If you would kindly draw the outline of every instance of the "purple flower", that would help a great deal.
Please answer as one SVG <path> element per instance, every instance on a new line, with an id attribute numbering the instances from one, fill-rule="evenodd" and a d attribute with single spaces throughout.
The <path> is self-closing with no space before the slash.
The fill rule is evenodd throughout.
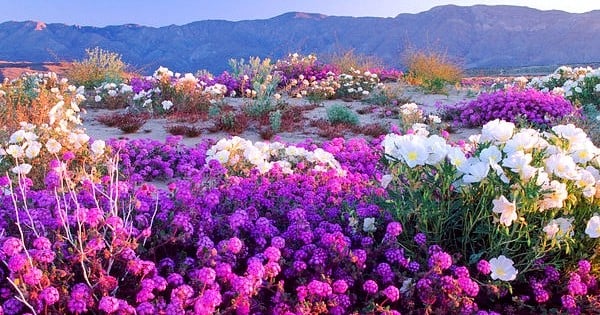
<path id="1" fill-rule="evenodd" d="M 334 281 L 332 285 L 333 292 L 339 294 L 343 294 L 347 291 L 348 287 L 348 285 L 346 281 L 341 279 Z"/>
<path id="2" fill-rule="evenodd" d="M 580 260 L 578 263 L 578 273 L 583 276 L 589 274 L 591 270 L 591 264 L 589 261 L 585 260 Z"/>
<path id="3" fill-rule="evenodd" d="M 231 265 L 227 263 L 225 263 L 219 262 L 215 267 L 215 273 L 217 277 L 224 280 L 225 281 L 227 281 L 232 278 L 233 274 Z"/>
<path id="4" fill-rule="evenodd" d="M 230 238 L 227 243 L 227 250 L 233 254 L 238 254 L 241 250 L 243 245 L 242 241 L 238 238 L 236 237 L 232 237 L 234 238 Z"/>
<path id="5" fill-rule="evenodd" d="M 210 284 L 214 282 L 216 278 L 216 273 L 214 269 L 207 267 L 203 267 L 198 271 L 198 275 L 197 276 L 198 280 L 204 284 Z"/>
<path id="6" fill-rule="evenodd" d="M 457 282 L 460 288 L 464 291 L 467 296 L 473 297 L 477 296 L 479 292 L 479 285 L 474 281 L 469 278 L 463 278 L 465 277 L 461 278 L 458 278 Z"/>
<path id="7" fill-rule="evenodd" d="M 147 302 L 143 302 L 139 304 L 136 309 L 138 315 L 151 315 L 156 313 L 154 306 L 151 303 Z"/>
<path id="8" fill-rule="evenodd" d="M 381 279 L 384 284 L 393 282 L 395 276 L 390 265 L 386 263 L 381 263 L 377 265 L 376 270 L 377 274 L 381 277 Z"/>
<path id="9" fill-rule="evenodd" d="M 271 239 L 271 245 L 276 248 L 280 249 L 280 250 L 284 248 L 286 243 L 284 238 L 283 238 L 279 236 L 276 236 Z"/>
<path id="10" fill-rule="evenodd" d="M 420 264 L 419 263 L 415 261 L 411 261 L 408 265 L 408 270 L 414 273 L 418 272 L 420 268 Z"/>
<path id="11" fill-rule="evenodd" d="M 39 269 L 35 267 L 33 267 L 23 274 L 23 279 L 25 283 L 31 286 L 35 286 L 35 285 L 39 284 L 43 276 L 43 272 Z"/>
<path id="12" fill-rule="evenodd" d="M 375 294 L 377 293 L 379 289 L 377 283 L 373 280 L 366 280 L 363 284 L 363 286 L 362 287 L 365 292 L 369 294 Z"/>
<path id="13" fill-rule="evenodd" d="M 388 223 L 388 224 L 386 228 L 386 237 L 391 238 L 395 238 L 402 233 L 402 227 L 400 223 L 396 221 Z"/>
<path id="14" fill-rule="evenodd" d="M 436 302 L 437 298 L 437 297 L 432 287 L 432 283 L 433 284 L 431 280 L 427 278 L 422 278 L 417 282 L 416 287 L 419 298 L 425 305 L 432 305 Z"/>
<path id="15" fill-rule="evenodd" d="M 108 296 L 104 296 L 99 302 L 98 307 L 98 309 L 107 313 L 113 313 L 119 310 L 119 299 L 112 297 Z"/>
<path id="16" fill-rule="evenodd" d="M 190 304 L 194 295 L 194 290 L 191 286 L 184 284 L 173 289 L 171 293 L 171 300 L 176 302 L 183 306 L 186 306 Z"/>
<path id="17" fill-rule="evenodd" d="M 391 285 L 387 287 L 381 292 L 392 302 L 396 302 L 400 297 L 400 293 L 398 288 L 392 285 Z"/>
<path id="18" fill-rule="evenodd" d="M 545 267 L 544 271 L 546 278 L 549 282 L 555 282 L 559 280 L 560 278 L 560 274 L 558 270 L 554 267 L 549 265 Z"/>
<path id="19" fill-rule="evenodd" d="M 326 297 L 332 294 L 332 292 L 333 292 L 331 287 L 328 283 L 316 280 L 312 280 L 307 286 L 308 291 L 309 293 L 318 297 Z"/>
<path id="20" fill-rule="evenodd" d="M 433 269 L 436 273 L 440 273 L 444 270 L 449 269 L 452 264 L 452 260 L 451 256 L 447 253 L 442 251 L 443 252 L 436 252 L 431 255 L 428 261 L 428 264 L 429 268 Z"/>
<path id="21" fill-rule="evenodd" d="M 280 250 L 274 247 L 268 247 L 264 250 L 264 254 L 266 258 L 270 261 L 277 261 L 281 258 L 281 254 Z"/>
<path id="22" fill-rule="evenodd" d="M 587 294 L 587 286 L 583 283 L 582 283 L 580 275 L 574 272 L 572 272 L 569 277 L 567 288 L 570 295 L 574 296 L 583 295 Z"/>
<path id="23" fill-rule="evenodd" d="M 59 301 L 60 297 L 59 291 L 54 287 L 51 286 L 49 287 L 44 288 L 40 294 L 40 298 L 48 305 L 52 305 Z"/>
<path id="24" fill-rule="evenodd" d="M 574 311 L 578 309 L 577 303 L 575 298 L 571 295 L 565 295 L 561 296 L 561 301 L 563 308 L 570 311 Z"/>
<path id="25" fill-rule="evenodd" d="M 7 237 L 3 243 L 2 247 L 2 251 L 9 257 L 10 257 L 22 251 L 23 249 L 22 243 L 20 239 L 13 237 Z"/>
<path id="26" fill-rule="evenodd" d="M 24 305 L 19 301 L 15 298 L 12 297 L 8 299 L 2 304 L 2 308 L 0 308 L 0 310 L 3 310 L 5 314 L 10 315 L 12 315 L 21 314 L 21 310 L 22 310 Z"/>
<path id="27" fill-rule="evenodd" d="M 477 270 L 484 275 L 487 275 L 491 273 L 491 267 L 490 263 L 486 260 L 481 259 L 477 264 Z"/>
<path id="28" fill-rule="evenodd" d="M 27 262 L 27 258 L 24 254 L 20 253 L 15 255 L 14 255 L 9 259 L 8 264 L 8 269 L 12 272 L 18 272 L 20 271 L 26 266 Z"/>

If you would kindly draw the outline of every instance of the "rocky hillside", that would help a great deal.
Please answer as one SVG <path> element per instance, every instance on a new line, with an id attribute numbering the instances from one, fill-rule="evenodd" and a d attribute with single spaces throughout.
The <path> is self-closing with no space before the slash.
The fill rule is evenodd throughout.
<path id="1" fill-rule="evenodd" d="M 279 58 L 291 52 L 312 53 L 323 56 L 352 49 L 359 54 L 375 55 L 391 67 L 401 67 L 401 55 L 409 47 L 419 48 L 428 47 L 443 49 L 450 55 L 460 58 L 466 68 L 489 68 L 598 62 L 600 58 L 600 10 L 579 14 L 556 11 L 542 11 L 524 7 L 479 5 L 467 7 L 448 5 L 417 14 L 400 14 L 394 18 L 344 17 L 292 12 L 268 19 L 233 22 L 221 20 L 204 20 L 180 26 L 173 25 L 157 28 L 130 24 L 104 27 L 79 26 L 60 24 L 45 24 L 41 22 L 5 22 L 0 24 L 0 60 L 39 62 L 67 61 L 82 58 L 86 48 L 98 46 L 122 54 L 124 60 L 143 72 L 152 72 L 159 64 L 181 72 L 193 72 L 201 68 L 219 72 L 228 68 L 227 61 L 231 58 L 245 58 L 252 56 Z"/>

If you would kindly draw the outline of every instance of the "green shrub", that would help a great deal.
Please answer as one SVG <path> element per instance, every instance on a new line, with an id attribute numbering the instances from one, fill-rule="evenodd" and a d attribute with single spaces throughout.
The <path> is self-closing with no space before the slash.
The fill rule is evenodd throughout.
<path id="1" fill-rule="evenodd" d="M 354 112 L 345 106 L 340 104 L 335 104 L 326 109 L 327 116 L 327 120 L 332 124 L 342 124 L 359 125 L 359 119 L 358 114 Z"/>

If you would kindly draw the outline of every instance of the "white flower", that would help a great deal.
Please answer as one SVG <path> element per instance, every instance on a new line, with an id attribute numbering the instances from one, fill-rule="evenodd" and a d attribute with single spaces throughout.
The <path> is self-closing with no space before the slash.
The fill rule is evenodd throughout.
<path id="1" fill-rule="evenodd" d="M 520 179 L 524 181 L 528 181 L 537 171 L 537 169 L 530 165 L 533 159 L 531 154 L 526 154 L 522 151 L 515 151 L 504 159 L 502 162 L 502 165 L 511 169 L 511 171 L 520 175 Z"/>
<path id="2" fill-rule="evenodd" d="M 450 147 L 447 143 L 445 139 L 437 135 L 432 135 L 426 139 L 426 146 L 429 153 L 426 163 L 430 165 L 435 165 L 442 161 L 445 158 Z"/>
<path id="3" fill-rule="evenodd" d="M 32 165 L 24 163 L 23 164 L 19 164 L 19 165 L 12 168 L 12 172 L 16 174 L 22 175 L 26 175 L 31 171 L 32 167 Z"/>
<path id="4" fill-rule="evenodd" d="M 102 99 L 103 98 L 99 95 L 96 95 L 94 98 L 95 102 L 100 102 Z"/>
<path id="5" fill-rule="evenodd" d="M 527 128 L 529 129 L 523 129 L 513 135 L 513 137 L 507 141 L 503 149 L 504 152 L 509 154 L 517 151 L 521 151 L 528 152 L 535 148 L 543 148 L 547 146 L 547 142 L 540 137 L 540 133 L 536 130 Z"/>
<path id="6" fill-rule="evenodd" d="M 516 279 L 516 275 L 518 274 L 518 270 L 514 268 L 514 262 L 510 259 L 504 256 L 505 255 L 501 255 L 497 258 L 493 258 L 489 261 L 491 269 L 491 278 L 494 280 L 511 281 Z"/>
<path id="7" fill-rule="evenodd" d="M 545 168 L 548 173 L 554 174 L 559 177 L 564 179 L 573 180 L 577 180 L 579 174 L 577 170 L 577 166 L 571 157 L 563 154 L 554 154 L 548 157 L 545 161 Z"/>
<path id="8" fill-rule="evenodd" d="M 397 149 L 399 149 L 400 153 L 403 158 L 405 163 L 411 168 L 413 168 L 418 165 L 424 165 L 428 158 L 428 152 L 424 143 L 423 137 L 415 137 L 405 136 L 402 142 L 397 144 L 401 146 Z"/>
<path id="9" fill-rule="evenodd" d="M 548 238 L 553 238 L 555 237 L 559 239 L 564 237 L 568 235 L 569 237 L 574 234 L 572 224 L 575 218 L 565 218 L 561 217 L 556 219 L 551 220 L 543 229 L 546 234 Z"/>
<path id="10" fill-rule="evenodd" d="M 363 226 L 363 231 L 368 233 L 376 231 L 375 220 L 376 219 L 372 217 L 368 217 L 364 219 Z"/>
<path id="11" fill-rule="evenodd" d="M 428 115 L 428 120 L 432 123 L 437 124 L 441 123 L 441 118 L 439 116 L 435 115 Z"/>
<path id="12" fill-rule="evenodd" d="M 570 146 L 576 145 L 580 143 L 584 143 L 588 140 L 585 132 L 581 129 L 572 124 L 568 124 L 566 125 L 559 125 L 552 127 L 552 131 L 558 136 L 564 139 L 568 140 Z"/>
<path id="13" fill-rule="evenodd" d="M 474 183 L 479 182 L 486 178 L 489 172 L 490 167 L 489 164 L 490 163 L 477 161 L 477 162 L 470 164 L 465 175 L 463 177 L 463 181 L 466 183 Z"/>
<path id="14" fill-rule="evenodd" d="M 393 178 L 393 176 L 389 174 L 385 174 L 387 175 L 383 175 L 380 182 L 381 182 L 382 187 L 385 189 L 391 182 Z"/>
<path id="15" fill-rule="evenodd" d="M 58 141 L 52 138 L 46 142 L 46 148 L 49 153 L 53 154 L 57 154 L 61 150 L 62 146 Z"/>
<path id="16" fill-rule="evenodd" d="M 25 135 L 26 131 L 22 129 L 16 131 L 10 136 L 9 141 L 9 143 L 17 143 L 21 142 L 25 140 Z"/>
<path id="17" fill-rule="evenodd" d="M 218 152 L 214 155 L 214 159 L 216 159 L 220 164 L 224 164 L 228 162 L 229 161 L 230 153 L 228 150 L 223 150 Z"/>
<path id="18" fill-rule="evenodd" d="M 117 95 L 117 91 L 115 90 L 109 90 L 108 93 L 109 96 L 114 97 Z"/>
<path id="19" fill-rule="evenodd" d="M 479 158 L 482 162 L 488 163 L 491 165 L 498 164 L 502 159 L 502 153 L 498 147 L 494 145 L 491 146 L 486 148 L 480 151 Z"/>
<path id="20" fill-rule="evenodd" d="M 557 223 L 552 221 L 546 225 L 543 229 L 543 230 L 546 234 L 547 238 L 551 239 L 554 238 L 559 231 L 560 229 Z"/>
<path id="21" fill-rule="evenodd" d="M 104 153 L 106 145 L 104 140 L 96 140 L 92 143 L 91 148 L 91 150 L 94 155 L 101 155 Z"/>
<path id="22" fill-rule="evenodd" d="M 468 164 L 467 159 L 464 153 L 460 148 L 456 147 L 450 147 L 447 152 L 447 156 L 451 164 L 457 168 L 461 172 L 465 173 L 467 172 L 469 167 L 469 162 Z"/>
<path id="23" fill-rule="evenodd" d="M 544 199 L 540 203 L 540 211 L 548 209 L 556 208 L 560 208 L 563 206 L 563 202 L 568 198 L 568 192 L 565 183 L 561 183 L 553 179 L 549 184 L 542 186 L 542 190 L 549 190 L 550 192 L 544 195 Z"/>
<path id="24" fill-rule="evenodd" d="M 517 220 L 516 205 L 514 201 L 510 203 L 503 195 L 498 198 L 492 201 L 493 205 L 492 212 L 500 214 L 500 223 L 508 227 L 515 221 Z"/>
<path id="25" fill-rule="evenodd" d="M 30 141 L 32 142 L 28 142 L 27 147 L 25 151 L 25 156 L 30 159 L 32 159 L 38 156 L 42 147 L 41 143 L 40 143 L 36 141 Z"/>
<path id="26" fill-rule="evenodd" d="M 7 149 L 6 148 L 6 153 L 10 155 L 14 158 L 17 159 L 23 157 L 24 153 L 24 151 L 22 147 L 18 145 L 12 144 L 14 145 L 9 145 Z"/>
<path id="27" fill-rule="evenodd" d="M 575 163 L 587 163 L 595 157 L 599 155 L 600 151 L 588 138 L 587 141 L 583 142 L 580 144 L 570 147 L 574 150 L 572 150 L 570 155 Z"/>
<path id="28" fill-rule="evenodd" d="M 480 141 L 484 142 L 486 141 L 490 141 L 498 143 L 504 143 L 512 137 L 515 126 L 513 123 L 504 121 L 502 120 L 496 119 L 485 124 L 482 129 Z"/>
<path id="29" fill-rule="evenodd" d="M 599 238 L 600 236 L 600 217 L 598 214 L 594 214 L 587 223 L 586 226 L 585 233 L 591 238 Z"/>
<path id="30" fill-rule="evenodd" d="M 168 100 L 164 100 L 161 104 L 163 108 L 164 111 L 168 111 L 173 105 L 173 103 L 172 102 Z"/>

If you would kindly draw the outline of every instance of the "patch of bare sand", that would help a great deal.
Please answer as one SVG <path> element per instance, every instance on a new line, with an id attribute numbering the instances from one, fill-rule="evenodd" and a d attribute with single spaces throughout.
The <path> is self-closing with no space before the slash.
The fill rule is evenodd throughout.
<path id="1" fill-rule="evenodd" d="M 352 110 L 361 113 L 359 116 L 360 126 L 371 124 L 382 124 L 388 128 L 393 124 L 399 124 L 398 115 L 385 115 L 389 109 L 382 106 L 375 106 L 359 101 L 346 102 L 341 100 L 327 100 L 319 107 L 303 112 L 303 127 L 295 132 L 279 132 L 271 141 L 277 140 L 289 143 L 298 143 L 310 138 L 317 143 L 328 140 L 318 135 L 319 130 L 310 124 L 311 121 L 326 118 L 326 108 L 334 104 L 342 104 Z M 98 115 L 110 113 L 110 110 L 100 109 L 87 109 L 86 113 L 82 114 L 86 131 L 93 139 L 101 139 L 105 140 L 110 138 L 133 139 L 147 138 L 164 141 L 169 134 L 164 127 L 171 123 L 164 118 L 158 119 L 149 119 L 138 132 L 126 134 L 117 128 L 108 127 L 95 120 Z M 447 95 L 429 94 L 423 94 L 418 88 L 410 86 L 401 86 L 392 84 L 392 88 L 396 89 L 403 97 L 419 105 L 425 114 L 436 114 L 438 111 L 437 104 L 453 104 L 470 99 L 464 90 L 452 89 Z M 205 138 L 211 138 L 216 140 L 231 136 L 225 132 L 209 132 L 212 122 L 208 121 L 193 124 L 203 129 L 199 137 L 190 138 L 184 137 L 182 143 L 188 145 L 194 145 Z M 471 135 L 479 133 L 481 129 L 461 129 L 452 130 L 450 140 L 466 139 Z M 262 141 L 258 129 L 251 127 L 239 136 L 252 141 Z M 237 98 L 226 98 L 225 103 L 237 109 L 241 108 L 249 100 Z M 307 100 L 287 97 L 286 102 L 291 105 L 309 105 Z M 345 138 L 360 137 L 365 137 L 364 135 L 348 132 Z"/>

